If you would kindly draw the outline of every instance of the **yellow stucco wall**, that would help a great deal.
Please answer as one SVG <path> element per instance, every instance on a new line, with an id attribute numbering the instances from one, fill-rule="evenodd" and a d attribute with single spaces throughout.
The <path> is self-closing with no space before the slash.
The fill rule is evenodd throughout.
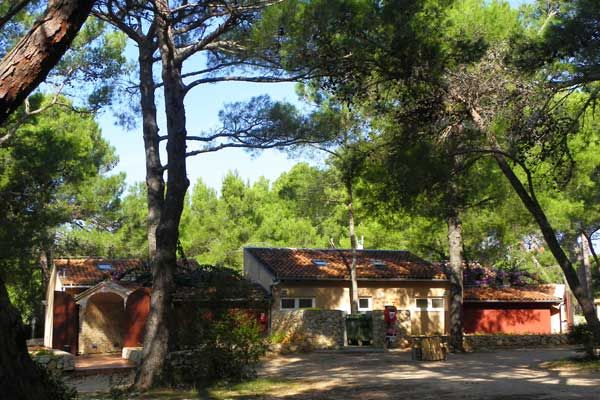
<path id="1" fill-rule="evenodd" d="M 244 249 L 244 276 L 253 282 L 260 284 L 263 288 L 269 292 L 272 284 L 274 283 L 275 277 L 247 250 L 249 249 Z"/>
<path id="2" fill-rule="evenodd" d="M 448 333 L 448 321 L 449 283 L 445 282 L 417 281 L 387 282 L 359 282 L 359 297 L 371 297 L 372 310 L 382 310 L 387 305 L 394 305 L 400 310 L 409 310 L 411 314 L 411 334 Z M 281 283 L 274 288 L 273 295 L 273 310 L 280 310 L 280 299 L 284 297 L 293 298 L 302 297 L 315 299 L 315 308 L 340 310 L 350 312 L 350 295 L 349 282 L 333 282 L 315 281 L 313 282 Z M 415 298 L 444 298 L 444 311 L 418 311 L 415 306 Z M 283 291 L 287 292 L 285 296 L 281 295 Z"/>

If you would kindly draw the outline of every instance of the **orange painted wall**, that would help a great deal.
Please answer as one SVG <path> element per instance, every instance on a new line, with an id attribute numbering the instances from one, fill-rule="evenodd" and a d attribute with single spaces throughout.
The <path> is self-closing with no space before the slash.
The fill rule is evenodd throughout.
<path id="1" fill-rule="evenodd" d="M 128 296 L 126 305 L 125 314 L 126 319 L 124 336 L 123 347 L 137 347 L 142 346 L 144 336 L 144 332 L 146 323 L 150 309 L 150 288 L 139 288 Z"/>
<path id="2" fill-rule="evenodd" d="M 513 304 L 501 305 L 493 305 L 465 304 L 463 309 L 464 317 L 463 321 L 465 333 L 503 333 L 524 334 L 528 333 L 551 334 L 551 308 L 536 308 L 529 305 L 523 305 L 521 306 Z"/>

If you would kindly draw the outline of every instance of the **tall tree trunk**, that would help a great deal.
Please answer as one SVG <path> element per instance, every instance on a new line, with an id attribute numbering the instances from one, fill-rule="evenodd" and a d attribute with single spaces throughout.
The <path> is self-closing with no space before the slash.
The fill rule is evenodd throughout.
<path id="1" fill-rule="evenodd" d="M 20 313 L 10 302 L 4 282 L 0 276 L 0 398 L 4 399 L 27 400 L 39 400 L 50 399 L 49 391 L 42 379 L 40 370 L 31 359 L 28 353 L 26 343 L 26 333 L 21 321 Z"/>
<path id="2" fill-rule="evenodd" d="M 348 200 L 347 205 L 348 212 L 349 232 L 352 256 L 350 268 L 350 281 L 351 279 L 350 297 L 351 313 L 354 314 L 358 313 L 359 305 L 359 300 L 357 280 L 357 273 L 356 269 L 357 265 L 357 240 L 355 230 L 355 224 L 353 202 L 353 186 L 351 181 L 347 181 L 346 186 L 347 196 Z"/>
<path id="3" fill-rule="evenodd" d="M 533 217 L 537 224 L 549 248 L 562 270 L 569 287 L 575 297 L 581 308 L 587 323 L 593 334 L 594 338 L 596 344 L 600 345 L 600 322 L 593 302 L 586 295 L 585 291 L 578 278 L 576 270 L 562 248 L 557 238 L 556 232 L 549 222 L 545 213 L 538 201 L 534 191 L 532 180 L 529 171 L 525 171 L 527 174 L 529 192 L 517 176 L 503 154 L 494 134 L 488 131 L 480 114 L 474 109 L 470 107 L 469 111 L 477 127 L 488 136 L 488 140 L 492 148 L 496 151 L 493 156 L 497 164 L 517 194 L 528 211 Z"/>
<path id="4" fill-rule="evenodd" d="M 157 122 L 157 114 L 155 96 L 155 84 L 153 76 L 153 55 L 155 47 L 151 39 L 138 44 L 139 48 L 138 60 L 140 68 L 139 75 L 141 97 L 140 101 L 143 119 L 143 134 L 145 150 L 146 170 L 147 200 L 148 213 L 147 218 L 147 234 L 150 260 L 152 261 L 156 255 L 157 248 L 156 241 L 156 231 L 160 221 L 161 212 L 164 204 L 164 181 L 159 149 L 159 130 Z"/>
<path id="5" fill-rule="evenodd" d="M 450 274 L 450 302 L 449 306 L 450 322 L 450 332 L 449 343 L 453 351 L 464 351 L 463 342 L 463 259 L 462 225 L 458 211 L 450 214 L 447 218 L 448 235 Z"/>
<path id="6" fill-rule="evenodd" d="M 584 288 L 586 295 L 589 299 L 593 301 L 592 283 L 591 270 L 591 259 L 590 261 L 591 254 L 589 244 L 586 235 L 582 233 L 579 236 L 578 244 L 580 248 L 580 261 L 578 271 L 579 280 Z"/>
<path id="7" fill-rule="evenodd" d="M 169 18 L 169 9 L 166 0 L 155 0 L 158 41 L 161 57 L 168 139 L 167 144 L 168 165 L 167 170 L 168 176 L 165 200 L 156 234 L 156 256 L 153 265 L 153 290 L 151 300 L 151 309 L 146 328 L 146 334 L 144 342 L 143 360 L 137 382 L 138 388 L 145 390 L 155 385 L 159 380 L 170 345 L 170 312 L 173 284 L 173 276 L 176 265 L 176 254 L 180 220 L 183 209 L 184 199 L 189 183 L 186 170 L 186 120 L 184 103 L 185 89 L 181 76 L 181 65 L 178 61 Z"/>
<path id="8" fill-rule="evenodd" d="M 585 237 L 587 241 L 589 250 L 591 255 L 593 258 L 597 268 L 600 270 L 600 260 L 594 248 L 592 237 L 592 236 L 595 231 L 588 234 L 585 230 L 581 232 Z"/>
<path id="9" fill-rule="evenodd" d="M 575 297 L 581 308 L 587 323 L 593 333 L 596 344 L 600 344 L 600 321 L 597 316 L 593 301 L 589 299 L 584 288 L 581 284 L 576 271 L 571 262 L 560 245 L 556 236 L 556 232 L 549 222 L 541 206 L 538 202 L 536 198 L 527 191 L 508 163 L 503 155 L 495 153 L 494 157 L 501 170 L 512 186 L 527 209 L 534 218 L 539 227 L 546 242 L 555 259 L 561 268 L 571 291 Z"/>
<path id="10" fill-rule="evenodd" d="M 91 11 L 94 0 L 50 0 L 42 18 L 38 19 L 29 31 L 5 56 L 0 62 L 0 124 L 5 122 L 10 113 L 22 104 L 25 99 L 44 79 L 65 53 Z"/>

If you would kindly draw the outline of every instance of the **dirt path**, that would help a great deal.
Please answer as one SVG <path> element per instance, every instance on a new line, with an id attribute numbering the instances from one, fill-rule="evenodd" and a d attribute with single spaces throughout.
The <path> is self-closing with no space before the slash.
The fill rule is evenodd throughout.
<path id="1" fill-rule="evenodd" d="M 299 391 L 279 394 L 272 399 L 288 399 L 292 400 L 324 399 L 365 400 L 369 399 L 470 400 L 480 399 L 489 400 L 555 400 L 571 399 L 600 400 L 600 373 L 564 372 L 547 370 L 540 367 L 540 363 L 575 355 L 571 348 L 558 349 L 531 349 L 455 355 L 451 354 L 446 362 L 418 362 L 410 360 L 410 353 L 318 353 L 277 357 L 266 361 L 261 367 L 258 375 L 265 377 L 306 382 Z"/>

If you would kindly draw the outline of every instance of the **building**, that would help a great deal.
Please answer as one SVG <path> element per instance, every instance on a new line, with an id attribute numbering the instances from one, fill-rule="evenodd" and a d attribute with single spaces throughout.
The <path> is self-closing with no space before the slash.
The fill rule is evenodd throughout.
<path id="1" fill-rule="evenodd" d="M 142 347 L 146 322 L 150 310 L 151 276 L 146 262 L 139 259 L 128 259 L 78 258 L 74 259 L 55 259 L 51 271 L 46 297 L 46 305 L 44 346 L 67 351 L 76 354 L 117 353 L 128 347 Z M 193 345 L 195 340 L 212 321 L 211 315 L 216 311 L 238 310 L 262 320 L 259 316 L 266 313 L 269 301 L 263 289 L 246 281 L 233 271 L 225 269 L 199 265 L 194 261 L 179 262 L 175 277 L 175 290 L 172 296 L 174 330 L 178 344 L 182 346 Z"/>
<path id="2" fill-rule="evenodd" d="M 466 287 L 464 291 L 463 321 L 465 333 L 475 333 L 546 334 L 566 333 L 573 322 L 570 299 L 565 285 L 560 284 L 554 285 L 531 285 L 519 287 Z"/>
<path id="3" fill-rule="evenodd" d="M 272 296 L 271 315 L 288 311 L 304 309 L 339 310 L 350 313 L 350 267 L 352 260 L 352 250 L 330 249 L 258 248 L 244 248 L 244 273 L 246 278 L 261 285 Z M 383 310 L 386 305 L 393 305 L 409 319 L 410 331 L 411 335 L 439 333 L 443 334 L 448 332 L 448 321 L 449 281 L 441 265 L 434 265 L 407 251 L 377 250 L 357 250 L 357 273 L 359 304 L 359 311 L 368 311 Z"/>
<path id="4" fill-rule="evenodd" d="M 150 305 L 150 289 L 134 279 L 131 274 L 146 267 L 145 262 L 138 259 L 111 260 L 100 258 L 78 258 L 74 259 L 55 259 L 52 266 L 46 295 L 46 305 L 44 343 L 45 347 L 63 350 L 76 354 L 119 352 L 124 347 L 139 347 L 143 339 L 143 333 Z"/>

